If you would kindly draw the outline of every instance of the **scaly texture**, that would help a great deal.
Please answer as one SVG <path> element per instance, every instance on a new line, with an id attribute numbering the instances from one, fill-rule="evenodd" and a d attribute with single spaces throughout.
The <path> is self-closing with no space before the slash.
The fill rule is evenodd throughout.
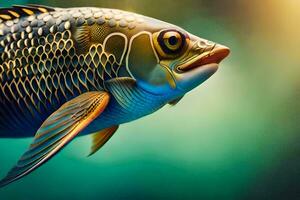
<path id="1" fill-rule="evenodd" d="M 22 7 L 33 12 L 29 16 L 23 15 L 6 20 L 2 16 L 0 25 L 0 106 L 4 108 L 0 110 L 0 127 L 10 127 L 11 130 L 37 126 L 42 123 L 45 118 L 65 102 L 87 91 L 105 90 L 105 81 L 119 76 L 129 76 L 124 66 L 123 58 L 128 40 L 120 35 L 116 35 L 107 40 L 106 50 L 103 44 L 109 32 L 113 32 L 113 28 L 119 28 L 128 30 L 135 28 L 135 23 L 143 23 L 137 15 L 116 10 L 91 8 L 55 9 L 49 9 L 43 13 L 33 7 Z M 123 43 L 124 49 L 115 49 L 113 44 Z"/>

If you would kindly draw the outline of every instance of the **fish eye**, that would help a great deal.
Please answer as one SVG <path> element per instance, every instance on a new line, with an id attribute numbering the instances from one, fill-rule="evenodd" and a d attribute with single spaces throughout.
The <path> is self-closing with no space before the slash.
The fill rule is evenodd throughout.
<path id="1" fill-rule="evenodd" d="M 159 33 L 158 32 L 154 42 L 154 43 L 158 52 L 160 55 L 161 56 L 167 58 L 172 58 L 178 56 L 182 51 L 186 45 L 187 39 L 189 38 L 182 33 L 176 30 L 164 30 Z"/>
<path id="2" fill-rule="evenodd" d="M 175 54 L 179 52 L 183 46 L 184 38 L 183 38 L 184 36 L 178 32 L 176 31 L 171 30 L 169 31 L 163 31 L 159 34 L 158 39 L 158 41 L 162 49 L 165 53 L 171 54 Z"/>
<path id="3" fill-rule="evenodd" d="M 175 32 L 168 32 L 163 35 L 163 39 L 164 45 L 169 49 L 167 50 L 174 51 L 175 51 L 180 48 L 182 41 L 181 35 L 179 33 Z"/>

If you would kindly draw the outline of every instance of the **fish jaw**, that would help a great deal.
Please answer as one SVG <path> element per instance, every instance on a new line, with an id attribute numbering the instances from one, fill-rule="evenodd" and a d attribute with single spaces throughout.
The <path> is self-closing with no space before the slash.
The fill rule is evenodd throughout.
<path id="1" fill-rule="evenodd" d="M 209 78 L 218 70 L 220 62 L 226 58 L 230 54 L 230 49 L 224 45 L 214 44 L 210 49 L 205 51 L 198 56 L 181 65 L 177 66 L 173 71 L 173 73 L 178 89 L 186 92 L 191 90 L 199 85 Z"/>

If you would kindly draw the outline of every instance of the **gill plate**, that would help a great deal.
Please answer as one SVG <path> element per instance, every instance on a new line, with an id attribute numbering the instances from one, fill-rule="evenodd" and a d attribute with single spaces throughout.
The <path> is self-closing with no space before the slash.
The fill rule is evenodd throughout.
<path id="1" fill-rule="evenodd" d="M 149 36 L 151 47 L 154 54 L 156 58 L 157 62 L 157 64 L 159 64 L 165 69 L 167 78 L 169 84 L 173 89 L 176 88 L 176 83 L 175 78 L 173 75 L 173 74 L 170 69 L 166 65 L 162 64 L 156 51 L 153 42 L 153 36 L 151 32 L 146 31 L 142 31 L 136 34 L 131 37 L 129 43 L 128 52 L 126 56 L 126 68 L 130 76 L 134 79 L 134 77 L 131 72 L 129 68 L 128 61 L 129 63 L 129 57 L 131 52 L 132 44 L 134 40 L 134 39 L 143 34 L 145 34 Z"/>

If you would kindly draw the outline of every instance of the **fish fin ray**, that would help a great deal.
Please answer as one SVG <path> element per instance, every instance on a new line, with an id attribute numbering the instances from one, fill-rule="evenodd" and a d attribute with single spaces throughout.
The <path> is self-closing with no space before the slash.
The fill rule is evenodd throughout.
<path id="1" fill-rule="evenodd" d="M 90 152 L 88 156 L 90 156 L 97 152 L 100 148 L 104 146 L 104 145 L 112 136 L 117 130 L 119 126 L 117 125 L 102 130 L 98 132 L 93 133 L 92 136 L 92 144 Z"/>
<path id="2" fill-rule="evenodd" d="M 120 78 L 116 78 L 106 81 L 105 85 L 115 98 L 117 101 L 123 108 L 128 109 L 132 108 L 133 100 L 133 98 L 139 102 L 139 99 L 142 99 L 142 95 L 141 91 L 137 90 L 136 83 L 134 79 L 126 77 L 118 77 Z"/>
<path id="3" fill-rule="evenodd" d="M 19 160 L 17 164 L 10 170 L 5 178 L 0 181 L 0 188 L 10 183 L 19 179 L 28 174 L 40 166 L 47 161 L 53 156 L 57 153 L 75 137 L 97 117 L 103 112 L 107 105 L 109 101 L 109 94 L 106 92 L 87 92 L 69 101 L 64 104 L 47 119 L 38 130 L 35 136 L 34 140 L 27 151 L 23 155 Z M 59 119 L 60 113 L 64 112 L 66 108 L 77 105 L 77 109 L 71 109 L 69 113 L 69 118 L 62 118 L 65 119 L 73 119 L 73 124 L 67 123 L 68 128 L 57 131 L 55 127 L 54 128 L 46 121 L 50 119 L 55 122 L 55 118 Z M 43 136 L 43 141 L 41 142 L 37 141 Z M 60 122 L 64 124 L 64 119 Z M 48 132 L 49 127 L 52 131 Z M 53 132 L 54 136 L 50 133 Z"/>
<path id="4" fill-rule="evenodd" d="M 37 14 L 50 12 L 55 11 L 55 9 L 50 7 L 34 5 L 29 5 L 25 6 L 21 5 L 13 5 L 12 7 L 8 8 L 0 8 L 0 19 L 5 20 L 3 21 L 11 20 L 23 17 Z"/>

